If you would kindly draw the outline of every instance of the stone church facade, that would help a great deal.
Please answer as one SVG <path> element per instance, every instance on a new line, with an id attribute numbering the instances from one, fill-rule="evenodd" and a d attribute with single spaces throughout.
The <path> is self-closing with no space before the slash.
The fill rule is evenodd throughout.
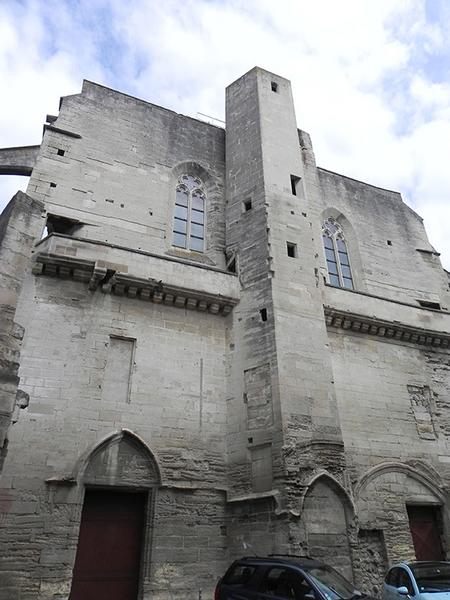
<path id="1" fill-rule="evenodd" d="M 226 128 L 216 127 L 87 81 L 80 94 L 62 98 L 58 117 L 48 115 L 41 146 L 0 150 L 0 173 L 30 174 L 28 190 L 13 197 L 0 220 L 0 448 L 0 599 L 113 598 L 112 589 L 123 599 L 210 599 L 216 581 L 233 559 L 246 554 L 288 553 L 313 555 L 330 563 L 368 592 L 377 591 L 386 566 L 400 559 L 445 556 L 449 546 L 450 422 L 450 282 L 417 214 L 402 202 L 401 195 L 317 167 L 309 135 L 297 129 L 290 82 L 256 67 L 226 88 Z"/>

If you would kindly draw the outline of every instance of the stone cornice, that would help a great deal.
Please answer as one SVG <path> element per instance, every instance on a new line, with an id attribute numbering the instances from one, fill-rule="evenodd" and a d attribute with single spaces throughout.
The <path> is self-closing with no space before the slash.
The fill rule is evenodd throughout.
<path id="1" fill-rule="evenodd" d="M 94 291 L 98 288 L 104 293 L 109 293 L 119 296 L 124 296 L 152 302 L 158 304 L 163 304 L 226 316 L 238 302 L 237 298 L 227 296 L 165 283 L 160 280 L 149 278 L 141 278 L 128 273 L 121 273 L 102 265 L 102 262 L 52 253 L 40 252 L 35 257 L 33 268 L 33 274 L 40 276 L 50 276 L 65 279 L 70 279 L 88 284 L 89 290 Z"/>
<path id="2" fill-rule="evenodd" d="M 421 345 L 446 348 L 450 347 L 450 335 L 439 331 L 426 329 L 418 327 L 413 327 L 397 321 L 388 321 L 377 318 L 346 311 L 338 308 L 324 305 L 324 310 L 326 325 L 337 329 L 348 330 L 354 332 L 400 341 Z"/>

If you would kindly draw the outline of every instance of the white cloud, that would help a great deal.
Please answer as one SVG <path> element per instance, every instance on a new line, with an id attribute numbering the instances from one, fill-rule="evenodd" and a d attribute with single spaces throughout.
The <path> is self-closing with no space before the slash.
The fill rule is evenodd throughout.
<path id="1" fill-rule="evenodd" d="M 22 3 L 8 2 L 0 8 L 0 24 L 0 82 L 7 91 L 3 98 L 4 111 L 0 117 L 0 145 L 38 143 L 45 113 L 54 112 L 60 95 L 78 92 L 84 76 L 195 117 L 198 111 L 224 118 L 224 87 L 256 64 L 292 80 L 298 125 L 311 133 L 319 165 L 380 186 L 403 191 L 406 199 L 425 219 L 431 241 L 443 254 L 443 262 L 450 268 L 450 242 L 442 224 L 449 215 L 450 181 L 446 159 L 449 155 L 450 103 L 450 76 L 428 72 L 443 58 L 450 21 L 450 13 L 443 4 L 440 22 L 428 20 L 424 0 L 349 0 L 341 4 L 332 0 L 227 0 L 222 2 L 207 0 L 131 0 L 82 0 L 72 3 L 27 1 Z"/>

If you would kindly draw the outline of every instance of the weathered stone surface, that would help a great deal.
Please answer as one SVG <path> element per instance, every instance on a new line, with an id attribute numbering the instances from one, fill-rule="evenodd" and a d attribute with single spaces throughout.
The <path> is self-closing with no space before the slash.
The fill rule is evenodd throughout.
<path id="1" fill-rule="evenodd" d="M 24 330 L 22 326 L 15 322 L 16 309 L 24 278 L 30 274 L 30 261 L 32 249 L 43 228 L 43 204 L 19 191 L 6 207 L 0 217 L 0 449 L 4 448 L 4 456 L 6 452 L 5 443 L 12 418 L 17 419 L 17 415 L 12 416 L 16 408 L 24 408 L 28 405 L 23 400 L 27 395 L 17 389 L 19 382 L 18 370 L 21 342 L 24 335 Z M 0 474 L 2 462 L 0 460 Z"/>
<path id="2" fill-rule="evenodd" d="M 31 175 L 34 166 L 41 146 L 26 146 L 24 147 L 6 148 L 0 149 L 0 175 Z"/>
<path id="3" fill-rule="evenodd" d="M 309 135 L 297 129 L 289 81 L 256 67 L 227 88 L 227 131 L 86 81 L 81 93 L 63 99 L 59 116 L 46 128 L 27 193 L 16 196 L 0 220 L 0 374 L 1 378 L 0 432 L 9 433 L 0 455 L 3 468 L 0 492 L 0 598 L 66 599 L 70 595 L 85 489 L 135 490 L 147 496 L 141 580 L 142 599 L 160 600 L 211 597 L 216 579 L 236 556 L 272 552 L 310 554 L 330 562 L 368 592 L 378 594 L 386 565 L 415 555 L 407 514 L 409 505 L 436 506 L 444 552 L 449 546 L 448 490 L 450 483 L 450 328 L 448 276 L 427 239 L 421 219 L 402 202 L 400 195 L 317 168 Z M 176 184 L 184 173 L 200 179 L 206 192 L 206 249 L 202 254 L 172 246 Z M 322 221 L 331 218 L 340 224 L 346 241 L 355 290 L 331 287 L 322 240 Z M 50 235 L 32 248 L 43 227 L 42 202 L 49 216 Z"/>

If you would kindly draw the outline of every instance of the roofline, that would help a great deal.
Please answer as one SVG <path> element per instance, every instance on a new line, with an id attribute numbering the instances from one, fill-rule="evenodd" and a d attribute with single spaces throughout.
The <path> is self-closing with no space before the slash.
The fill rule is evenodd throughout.
<path id="1" fill-rule="evenodd" d="M 243 74 L 238 77 L 225 87 L 226 90 L 232 86 L 237 82 L 242 79 L 254 72 L 259 73 L 265 73 L 272 76 L 277 79 L 286 81 L 290 84 L 290 80 L 273 72 L 263 68 L 257 65 L 256 65 L 250 69 Z"/>
<path id="2" fill-rule="evenodd" d="M 350 177 L 330 170 L 322 167 L 316 166 L 317 170 L 326 172 L 366 186 L 392 194 L 398 195 L 400 200 L 405 207 L 410 210 L 423 224 L 424 218 L 420 215 L 403 200 L 402 194 L 400 191 L 392 190 L 385 188 Z"/>
<path id="3" fill-rule="evenodd" d="M 1 147 L 0 150 L 7 151 L 16 151 L 34 149 L 40 148 L 40 144 L 36 144 L 32 145 L 17 146 L 11 147 Z"/>
<path id="4" fill-rule="evenodd" d="M 84 84 L 86 83 L 90 85 L 110 91 L 114 93 L 125 97 L 130 98 L 140 103 L 165 111 L 169 113 L 189 119 L 205 125 L 211 127 L 213 127 L 221 131 L 225 131 L 225 127 L 218 126 L 194 117 L 180 113 L 176 111 L 148 101 L 143 99 L 136 96 L 131 95 L 116 89 L 87 79 L 83 79 L 82 90 L 80 94 L 73 94 L 63 97 L 63 98 L 80 95 L 83 95 L 84 89 Z"/>
<path id="5" fill-rule="evenodd" d="M 399 195 L 401 198 L 401 192 L 399 191 L 389 189 L 380 187 L 370 183 L 345 175 L 338 173 L 326 168 L 317 166 L 318 170 L 327 172 L 349 180 L 354 181 L 373 188 L 383 191 Z"/>

